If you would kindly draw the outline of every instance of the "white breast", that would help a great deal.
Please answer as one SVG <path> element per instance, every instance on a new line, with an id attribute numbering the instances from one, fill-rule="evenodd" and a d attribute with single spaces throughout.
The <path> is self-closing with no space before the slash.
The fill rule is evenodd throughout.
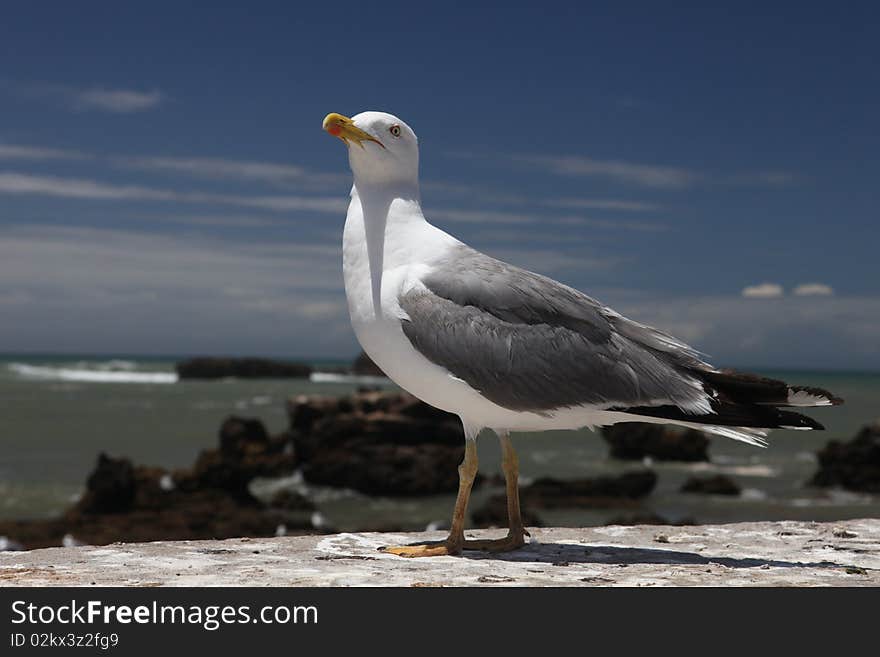
<path id="1" fill-rule="evenodd" d="M 362 347 L 374 362 L 398 385 L 431 405 L 465 417 L 505 414 L 509 412 L 486 400 L 463 381 L 452 376 L 447 370 L 432 363 L 414 349 L 401 329 L 401 318 L 406 316 L 397 302 L 401 292 L 413 285 L 420 285 L 420 277 L 431 270 L 431 263 L 443 258 L 445 253 L 458 242 L 452 237 L 426 222 L 420 215 L 412 217 L 413 208 L 399 201 L 391 202 L 388 220 L 385 224 L 379 303 L 375 303 L 373 296 L 374 279 L 380 272 L 372 271 L 367 245 L 367 232 L 373 227 L 368 219 L 365 223 L 359 199 L 354 195 L 346 221 L 343 243 L 343 265 L 346 294 L 353 328 Z"/>
<path id="2" fill-rule="evenodd" d="M 593 408 L 566 409 L 551 416 L 503 408 L 486 399 L 468 384 L 427 359 L 413 347 L 401 328 L 401 319 L 406 317 L 398 302 L 401 292 L 421 284 L 421 278 L 459 242 L 448 234 L 425 221 L 418 206 L 396 201 L 391 203 L 385 224 L 381 272 L 372 268 L 367 245 L 368 231 L 375 228 L 370 218 L 365 221 L 360 200 L 354 195 L 350 206 L 345 226 L 343 244 L 343 267 L 346 294 L 353 328 L 364 351 L 399 386 L 431 405 L 455 414 L 478 426 L 516 430 L 537 430 L 575 428 L 591 424 L 603 424 L 602 413 L 596 415 Z M 373 289 L 379 289 L 378 304 L 374 298 Z"/>

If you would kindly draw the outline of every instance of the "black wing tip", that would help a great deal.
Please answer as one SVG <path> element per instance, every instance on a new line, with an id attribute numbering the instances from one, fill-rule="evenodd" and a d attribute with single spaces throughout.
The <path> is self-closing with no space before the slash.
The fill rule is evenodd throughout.
<path id="1" fill-rule="evenodd" d="M 786 412 L 783 420 L 780 421 L 779 428 L 786 428 L 798 430 L 816 430 L 823 431 L 827 428 L 823 424 L 808 416 L 797 413 Z M 796 419 L 797 424 L 792 425 L 784 424 L 789 419 Z"/>
<path id="2" fill-rule="evenodd" d="M 697 376 L 702 379 L 708 394 L 737 404 L 754 404 L 777 407 L 803 407 L 836 406 L 843 404 L 844 400 L 827 390 L 813 386 L 790 385 L 783 381 L 751 373 L 728 369 L 721 369 L 716 371 L 705 371 L 697 372 Z"/>
<path id="3" fill-rule="evenodd" d="M 788 386 L 789 394 L 796 393 L 803 393 L 809 395 L 825 402 L 824 404 L 820 402 L 815 405 L 825 405 L 838 406 L 844 404 L 844 399 L 834 394 L 827 390 L 821 388 L 809 386 Z"/>
<path id="4" fill-rule="evenodd" d="M 759 405 L 742 405 L 713 402 L 712 407 L 714 412 L 703 415 L 690 415 L 672 404 L 652 407 L 633 407 L 608 409 L 631 414 L 664 419 L 674 422 L 686 422 L 690 424 L 700 424 L 763 429 L 825 430 L 824 425 L 812 418 L 797 412 Z"/>

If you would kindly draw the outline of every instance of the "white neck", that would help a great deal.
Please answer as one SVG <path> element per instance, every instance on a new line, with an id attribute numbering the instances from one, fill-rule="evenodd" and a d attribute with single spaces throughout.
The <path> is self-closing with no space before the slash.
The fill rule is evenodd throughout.
<path id="1" fill-rule="evenodd" d="M 374 316 L 378 318 L 382 315 L 381 301 L 382 281 L 386 255 L 386 241 L 388 235 L 404 233 L 415 224 L 426 224 L 425 219 L 421 211 L 418 181 L 412 181 L 378 184 L 374 182 L 364 182 L 355 177 L 355 183 L 352 189 L 352 200 L 346 224 L 346 241 L 348 241 L 350 231 L 360 232 L 360 226 L 349 226 L 350 222 L 361 223 L 365 244 L 370 280 L 371 299 Z"/>

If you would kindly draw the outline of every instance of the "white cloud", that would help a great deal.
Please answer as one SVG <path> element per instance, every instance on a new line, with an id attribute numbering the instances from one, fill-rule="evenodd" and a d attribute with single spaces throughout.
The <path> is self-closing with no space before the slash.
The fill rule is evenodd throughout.
<path id="1" fill-rule="evenodd" d="M 514 157 L 515 160 L 544 168 L 554 173 L 569 176 L 595 176 L 611 178 L 622 182 L 658 188 L 680 188 L 689 187 L 702 179 L 704 175 L 689 169 L 674 166 L 650 165 L 614 160 L 602 160 L 584 157 L 572 156 L 519 155 Z"/>
<path id="2" fill-rule="evenodd" d="M 772 170 L 749 171 L 731 174 L 702 171 L 682 166 L 649 164 L 613 159 L 600 159 L 582 156 L 529 154 L 501 155 L 495 154 L 457 151 L 446 153 L 452 157 L 468 159 L 492 158 L 521 163 L 539 171 L 573 177 L 603 177 L 623 183 L 661 189 L 684 189 L 700 184 L 767 187 L 776 188 L 792 185 L 800 181 L 803 177 L 793 172 Z M 585 199 L 582 205 L 578 199 L 566 199 L 562 202 L 572 202 L 571 207 L 577 207 L 615 210 L 646 211 L 654 208 L 650 205 L 624 201 L 620 202 Z"/>
<path id="3" fill-rule="evenodd" d="M 778 298 L 784 296 L 784 290 L 781 285 L 773 283 L 764 283 L 760 284 L 747 286 L 741 292 L 741 297 L 752 298 Z"/>
<path id="4" fill-rule="evenodd" d="M 217 179 L 229 179 L 264 182 L 279 185 L 290 185 L 327 186 L 339 184 L 350 179 L 349 175 L 313 172 L 299 166 L 277 163 L 219 158 L 191 157 L 116 157 L 111 159 L 117 166 L 150 171 L 164 171 L 202 178 Z"/>
<path id="5" fill-rule="evenodd" d="M 148 217 L 149 220 L 182 225 L 236 228 L 258 228 L 274 226 L 283 226 L 289 224 L 287 219 L 279 217 L 240 215 L 215 215 L 211 214 L 201 215 L 174 215 L 160 214 Z"/>
<path id="6" fill-rule="evenodd" d="M 0 79 L 0 90 L 21 98 L 45 101 L 76 111 L 101 111 L 113 113 L 132 113 L 156 108 L 166 100 L 165 95 L 157 89 L 147 91 L 143 90 L 99 87 L 79 87 L 61 84 L 27 83 Z"/>
<path id="7" fill-rule="evenodd" d="M 343 315 L 347 305 L 341 301 L 317 301 L 303 304 L 298 307 L 298 314 L 304 317 L 312 319 L 323 319 L 331 317 L 337 317 Z"/>
<path id="8" fill-rule="evenodd" d="M 160 105 L 166 99 L 160 90 L 142 91 L 119 89 L 93 88 L 81 90 L 70 90 L 69 94 L 73 107 L 80 110 L 97 110 L 115 113 L 132 113 L 152 109 Z"/>
<path id="9" fill-rule="evenodd" d="M 345 307 L 339 245 L 334 238 L 316 242 L 224 240 L 204 235 L 167 235 L 121 230 L 48 226 L 11 226 L 0 231 L 0 317 L 0 340 L 8 349 L 170 353 L 246 352 L 296 355 L 356 353 Z M 721 365 L 799 367 L 880 367 L 880 298 L 825 297 L 820 299 L 788 296 L 766 304 L 739 297 L 657 298 L 642 291 L 586 289 L 632 318 L 663 328 L 712 355 L 712 361 Z M 522 249 L 491 253 L 538 271 L 560 271 L 566 278 L 604 263 L 548 250 Z"/>
<path id="10" fill-rule="evenodd" d="M 594 255 L 583 252 L 571 256 L 562 251 L 551 249 L 541 249 L 491 248 L 487 247 L 483 250 L 493 257 L 512 263 L 531 271 L 548 275 L 557 272 L 582 270 L 605 269 L 619 264 L 623 259 L 619 257 Z"/>
<path id="11" fill-rule="evenodd" d="M 284 195 L 280 196 L 250 196 L 194 192 L 180 192 L 168 189 L 147 187 L 136 185 L 119 185 L 84 179 L 44 176 L 15 172 L 0 172 L 0 194 L 32 195 L 93 200 L 129 200 L 215 204 L 257 208 L 283 212 L 303 210 L 327 213 L 345 214 L 348 203 L 344 198 Z"/>
<path id="12" fill-rule="evenodd" d="M 802 176 L 791 172 L 783 171 L 758 171 L 754 172 L 734 175 L 728 177 L 721 181 L 734 185 L 740 185 L 770 187 L 786 187 L 796 184 L 802 180 Z"/>
<path id="13" fill-rule="evenodd" d="M 134 350 L 171 353 L 244 350 L 254 353 L 324 354 L 355 352 L 343 294 L 340 244 L 325 242 L 277 241 L 226 241 L 203 235 L 165 235 L 131 231 L 87 228 L 15 226 L 3 229 L 0 241 L 0 279 L 5 289 L 0 297 L 0 340 L 12 348 L 22 350 Z"/>
<path id="14" fill-rule="evenodd" d="M 670 332 L 710 355 L 710 363 L 742 367 L 769 366 L 795 369 L 852 367 L 861 369 L 880 366 L 880 297 L 827 297 L 821 301 L 792 296 L 779 298 L 772 303 L 759 303 L 739 297 L 711 297 L 648 299 L 642 293 L 642 299 L 622 299 L 615 308 L 626 315 Z"/>
<path id="15" fill-rule="evenodd" d="M 826 284 L 818 283 L 809 283 L 796 286 L 793 290 L 793 294 L 797 296 L 830 296 L 834 294 L 834 291 L 832 287 Z"/>
<path id="16" fill-rule="evenodd" d="M 593 209 L 638 212 L 647 212 L 656 210 L 660 207 L 656 204 L 643 202 L 611 199 L 592 199 L 570 198 L 548 200 L 543 203 L 548 206 L 555 207 L 582 209 Z"/>
<path id="17" fill-rule="evenodd" d="M 666 230 L 667 226 L 659 223 L 634 221 L 597 219 L 575 216 L 548 216 L 539 212 L 528 213 L 499 210 L 478 210 L 443 208 L 428 208 L 424 211 L 430 221 L 444 221 L 483 224 L 503 224 L 518 225 L 537 224 L 557 226 L 585 226 L 606 229 L 619 229 L 652 232 Z"/>
<path id="18" fill-rule="evenodd" d="M 177 194 L 167 190 L 158 190 L 140 186 L 107 184 L 91 180 L 45 176 L 14 172 L 0 172 L 0 193 L 28 195 L 35 195 L 96 200 L 177 200 Z"/>
<path id="19" fill-rule="evenodd" d="M 39 147 L 8 144 L 0 143 L 0 159 L 15 159 L 41 161 L 44 160 L 62 160 L 83 159 L 90 156 L 78 151 Z"/>
<path id="20" fill-rule="evenodd" d="M 520 224 L 530 224 L 540 220 L 539 216 L 503 211 L 473 210 L 455 209 L 425 209 L 426 215 L 431 220 L 443 220 L 456 222 L 477 223 L 497 223 Z"/>
<path id="21" fill-rule="evenodd" d="M 665 224 L 656 222 L 624 220 L 616 219 L 598 219 L 574 216 L 568 216 L 548 220 L 552 223 L 563 225 L 576 225 L 607 229 L 618 229 L 645 232 L 655 232 L 664 231 L 670 228 Z"/>

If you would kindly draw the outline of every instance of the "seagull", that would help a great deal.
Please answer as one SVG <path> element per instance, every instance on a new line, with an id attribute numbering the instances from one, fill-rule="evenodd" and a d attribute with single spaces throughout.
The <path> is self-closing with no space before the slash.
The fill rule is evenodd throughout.
<path id="1" fill-rule="evenodd" d="M 418 140 L 414 131 L 397 116 L 369 110 L 350 118 L 334 112 L 325 117 L 322 128 L 345 143 L 354 180 L 343 235 L 343 273 L 352 326 L 365 352 L 397 384 L 426 403 L 461 417 L 466 442 L 450 533 L 444 541 L 384 547 L 382 551 L 404 557 L 456 555 L 467 549 L 500 552 L 521 548 L 529 535 L 520 516 L 517 456 L 510 439 L 511 432 L 589 428 L 627 421 L 678 425 L 764 447 L 769 428 L 823 429 L 817 421 L 784 407 L 831 406 L 843 401 L 820 388 L 789 385 L 782 381 L 712 367 L 695 349 L 665 332 L 627 318 L 574 288 L 481 253 L 425 220 L 420 201 Z M 476 440 L 482 429 L 491 429 L 499 436 L 506 487 L 509 530 L 505 537 L 491 540 L 465 539 L 464 528 L 469 495 L 478 467 Z"/>

